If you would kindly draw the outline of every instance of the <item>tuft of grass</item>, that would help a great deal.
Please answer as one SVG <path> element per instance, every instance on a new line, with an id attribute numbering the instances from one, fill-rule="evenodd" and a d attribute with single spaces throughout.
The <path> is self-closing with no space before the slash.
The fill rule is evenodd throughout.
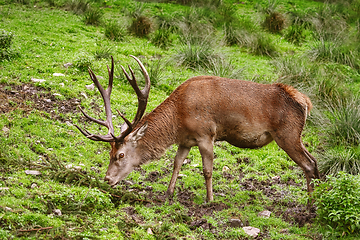
<path id="1" fill-rule="evenodd" d="M 312 49 L 308 53 L 308 54 L 312 61 L 331 61 L 342 64 L 347 65 L 355 69 L 359 69 L 360 67 L 359 57 L 360 55 L 357 48 L 351 45 L 342 44 L 340 41 L 329 42 L 323 41 L 318 41 L 314 43 Z"/>
<path id="2" fill-rule="evenodd" d="M 358 146 L 360 143 L 360 101 L 358 97 L 351 98 L 341 98 L 335 103 L 328 104 L 327 109 L 328 113 L 327 113 L 329 121 L 326 132 L 328 137 L 327 141 L 330 146 L 342 145 L 347 146 Z"/>
<path id="3" fill-rule="evenodd" d="M 78 69 L 83 72 L 86 72 L 88 68 L 92 66 L 92 63 L 93 59 L 88 54 L 84 53 L 80 53 L 74 61 L 74 66 Z"/>
<path id="4" fill-rule="evenodd" d="M 342 147 L 340 146 L 332 149 L 328 149 L 319 156 L 319 171 L 326 175 L 332 175 L 336 174 L 341 171 L 350 174 L 356 175 L 360 174 L 360 154 L 356 148 Z"/>
<path id="5" fill-rule="evenodd" d="M 105 31 L 104 33 L 105 37 L 111 40 L 116 41 L 123 41 L 126 35 L 126 29 L 122 26 L 124 25 L 117 22 L 113 22 L 109 21 L 109 22 L 105 24 Z"/>
<path id="6" fill-rule="evenodd" d="M 224 58 L 220 57 L 218 58 L 211 58 L 208 63 L 207 63 L 203 69 L 203 71 L 211 74 L 211 75 L 228 78 L 235 79 L 243 79 L 244 77 L 243 70 L 244 72 L 245 67 L 240 69 L 236 69 L 234 66 L 232 61 L 226 61 Z"/>
<path id="7" fill-rule="evenodd" d="M 144 14 L 145 9 L 146 5 L 144 3 L 140 3 L 135 5 L 135 9 L 127 13 L 132 17 L 132 22 L 130 26 L 129 27 L 129 31 L 134 35 L 138 37 L 146 37 L 152 32 L 153 28 L 153 23 L 151 19 Z"/>
<path id="8" fill-rule="evenodd" d="M 102 22 L 103 16 L 104 14 L 102 10 L 98 8 L 92 7 L 86 10 L 83 16 L 83 20 L 85 24 L 89 25 L 93 25 L 97 26 L 101 24 Z"/>
<path id="9" fill-rule="evenodd" d="M 113 50 L 111 46 L 102 46 L 94 52 L 94 56 L 96 60 L 105 59 L 110 59 L 110 58 L 112 54 Z"/>
<path id="10" fill-rule="evenodd" d="M 90 2 L 87 0 L 68 0 L 66 4 L 65 5 L 67 10 L 71 11 L 76 14 L 82 14 L 86 12 L 90 7 Z"/>

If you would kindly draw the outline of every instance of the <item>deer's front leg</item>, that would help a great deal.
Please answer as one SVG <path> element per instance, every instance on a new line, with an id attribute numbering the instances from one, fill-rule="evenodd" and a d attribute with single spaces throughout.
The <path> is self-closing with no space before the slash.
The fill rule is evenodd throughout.
<path id="1" fill-rule="evenodd" d="M 198 143 L 200 153 L 202 157 L 203 168 L 203 172 L 205 180 L 207 192 L 207 201 L 213 201 L 212 179 L 213 165 L 213 141 L 209 139 L 202 141 Z"/>
<path id="2" fill-rule="evenodd" d="M 174 192 L 175 187 L 178 175 L 182 165 L 190 150 L 190 148 L 179 146 L 175 157 L 174 163 L 173 174 L 168 188 L 166 193 L 166 197 L 172 196 Z"/>

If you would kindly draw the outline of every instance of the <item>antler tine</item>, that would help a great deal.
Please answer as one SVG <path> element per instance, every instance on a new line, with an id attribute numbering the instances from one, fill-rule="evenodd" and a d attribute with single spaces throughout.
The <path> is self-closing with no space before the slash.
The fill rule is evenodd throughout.
<path id="1" fill-rule="evenodd" d="M 129 65 L 129 67 L 130 73 L 131 71 L 132 78 L 130 78 L 130 77 L 122 65 L 121 67 L 127 79 L 133 88 L 137 95 L 138 99 L 138 109 L 135 117 L 132 123 L 132 126 L 136 126 L 137 124 L 141 119 L 145 111 L 149 94 L 151 82 L 150 84 L 150 78 L 145 68 L 139 59 L 132 55 L 129 55 L 132 57 L 137 61 L 142 71 L 145 78 L 145 86 L 143 90 L 140 90 L 136 81 L 135 75 L 133 71 Z"/>

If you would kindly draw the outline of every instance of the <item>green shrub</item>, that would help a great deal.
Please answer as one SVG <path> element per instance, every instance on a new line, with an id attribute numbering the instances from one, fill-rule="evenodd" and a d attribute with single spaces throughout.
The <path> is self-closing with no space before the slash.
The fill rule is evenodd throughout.
<path id="1" fill-rule="evenodd" d="M 132 23 L 129 27 L 129 32 L 138 37 L 147 37 L 151 32 L 153 28 L 153 24 L 150 18 L 144 15 L 145 7 L 147 5 L 143 4 L 145 3 L 135 4 L 135 8 L 134 10 L 129 12 L 128 15 L 133 18 L 132 19 Z"/>
<path id="2" fill-rule="evenodd" d="M 104 14 L 102 10 L 98 8 L 88 8 L 84 14 L 83 16 L 83 20 L 85 24 L 90 25 L 94 25 L 96 26 L 101 24 L 102 20 Z"/>
<path id="3" fill-rule="evenodd" d="M 20 56 L 18 55 L 20 54 L 11 49 L 12 41 L 13 43 L 14 34 L 11 32 L 6 31 L 4 30 L 0 30 L 0 62 L 6 60 L 10 60 L 15 57 L 16 57 Z"/>
<path id="4" fill-rule="evenodd" d="M 234 68 L 234 66 L 231 61 L 227 61 L 223 58 L 221 57 L 217 57 L 219 58 L 211 58 L 202 70 L 208 74 L 210 74 L 216 76 L 234 79 L 241 79 L 245 77 L 242 73 L 245 68 L 237 69 Z"/>
<path id="5" fill-rule="evenodd" d="M 333 230 L 337 231 L 340 236 L 345 234 L 358 233 L 360 232 L 360 180 L 359 176 L 354 176 L 341 172 L 340 172 L 335 176 L 328 176 L 326 182 L 316 181 L 316 186 L 313 195 L 317 208 L 318 220 Z"/>
<path id="6" fill-rule="evenodd" d="M 256 34 L 252 40 L 253 41 L 249 43 L 250 52 L 255 54 L 258 55 L 271 56 L 275 56 L 277 55 L 277 51 L 276 47 L 273 42 L 273 41 L 269 35 L 259 33 L 261 34 Z"/>
<path id="7" fill-rule="evenodd" d="M 123 41 L 125 37 L 126 33 L 125 27 L 117 22 L 109 22 L 105 24 L 105 31 L 104 35 L 109 39 L 115 41 Z"/>

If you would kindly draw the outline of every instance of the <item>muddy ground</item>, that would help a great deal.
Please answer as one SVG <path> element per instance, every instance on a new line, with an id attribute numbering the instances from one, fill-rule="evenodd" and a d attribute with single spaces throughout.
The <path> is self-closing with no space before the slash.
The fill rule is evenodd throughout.
<path id="1" fill-rule="evenodd" d="M 46 112 L 55 120 L 66 121 L 63 114 L 79 112 L 78 107 L 81 101 L 75 98 L 64 100 L 60 100 L 46 89 L 29 84 L 17 85 L 10 85 L 0 84 L 0 114 L 8 113 L 17 109 L 22 110 L 25 114 L 29 113 L 35 109 L 41 112 Z M 278 180 L 264 181 L 259 182 L 255 179 L 248 179 L 241 181 L 243 173 L 238 176 L 234 176 L 226 172 L 224 178 L 230 180 L 238 177 L 242 190 L 255 191 L 261 191 L 264 195 L 270 199 L 271 204 L 265 207 L 278 217 L 293 225 L 301 227 L 307 223 L 311 223 L 316 214 L 314 208 L 308 210 L 306 206 L 293 202 L 287 202 L 283 200 L 284 195 L 289 193 L 275 189 L 271 187 L 276 184 L 281 186 L 297 184 L 291 180 L 285 183 Z M 189 210 L 185 213 L 175 216 L 175 221 L 183 222 L 189 225 L 191 229 L 201 228 L 208 229 L 214 233 L 222 229 L 216 229 L 203 217 L 212 214 L 217 211 L 221 211 L 228 208 L 226 204 L 219 202 L 199 205 L 194 203 L 194 195 L 191 191 L 182 189 L 176 189 L 177 194 L 176 199 Z M 162 204 L 166 201 L 165 194 L 153 192 L 151 187 L 137 188 L 133 188 L 131 183 L 125 183 L 122 189 L 135 195 L 142 191 L 146 191 L 146 199 L 145 203 L 150 207 L 154 204 Z M 164 173 L 153 172 L 149 173 L 144 183 L 140 184 L 145 186 L 147 182 L 155 182 L 162 178 L 162 174 L 172 174 L 169 170 L 165 169 Z M 129 217 L 129 221 L 138 224 L 142 223 L 142 219 L 136 212 L 134 208 L 129 207 L 124 210 Z M 268 237 L 268 233 L 264 231 L 255 239 L 264 239 Z M 240 219 L 245 227 L 248 223 L 246 219 Z M 137 169 L 142 175 L 147 174 L 141 168 Z M 244 161 L 248 161 L 248 159 L 240 159 L 239 162 Z M 122 201 L 128 200 L 123 197 Z M 241 209 L 244 206 L 237 206 Z M 170 203 L 174 202 L 170 198 Z M 133 198 L 129 197 L 130 201 Z M 252 204 L 250 199 L 249 204 Z"/>

